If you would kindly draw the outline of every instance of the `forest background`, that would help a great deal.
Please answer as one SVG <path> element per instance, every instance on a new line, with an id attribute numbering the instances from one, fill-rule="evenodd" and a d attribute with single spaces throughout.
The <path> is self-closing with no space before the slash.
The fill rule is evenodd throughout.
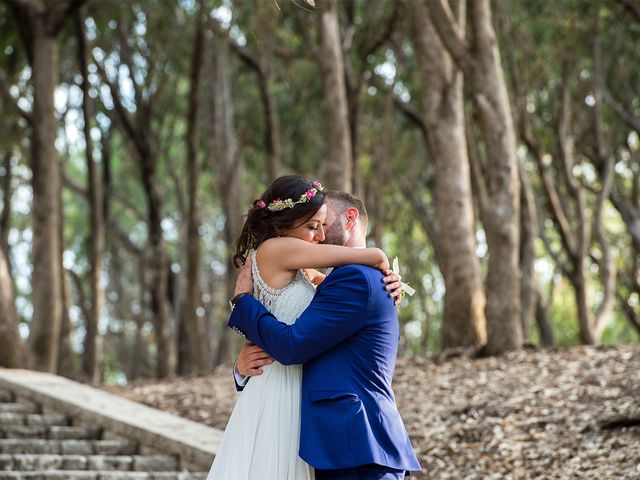
<path id="1" fill-rule="evenodd" d="M 229 260 L 245 211 L 274 177 L 294 172 L 361 196 L 369 209 L 371 243 L 400 258 L 403 278 L 418 291 L 399 308 L 402 356 L 417 356 L 465 346 L 493 356 L 530 345 L 637 344 L 640 332 L 640 6 L 632 0 L 574 1 L 268 0 L 82 1 L 4 0 L 0 8 L 0 365 L 32 367 L 95 383 L 123 383 L 137 379 L 206 372 L 233 359 L 241 340 L 225 326 L 236 273 Z"/>

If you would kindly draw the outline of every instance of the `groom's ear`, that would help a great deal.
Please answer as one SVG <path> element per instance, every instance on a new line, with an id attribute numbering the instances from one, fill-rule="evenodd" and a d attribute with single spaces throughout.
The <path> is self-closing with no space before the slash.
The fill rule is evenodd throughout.
<path id="1" fill-rule="evenodd" d="M 348 208 L 346 212 L 347 220 L 346 227 L 344 228 L 349 229 L 353 228 L 356 224 L 359 217 L 359 213 L 358 209 L 354 208 Z"/>

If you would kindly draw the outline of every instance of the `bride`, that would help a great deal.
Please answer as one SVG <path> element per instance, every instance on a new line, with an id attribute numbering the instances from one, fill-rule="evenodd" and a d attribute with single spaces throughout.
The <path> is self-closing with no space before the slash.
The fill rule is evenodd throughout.
<path id="1" fill-rule="evenodd" d="M 324 275 L 313 269 L 333 267 L 354 263 L 368 265 L 387 272 L 390 263 L 383 251 L 377 248 L 358 249 L 340 246 L 320 244 L 325 239 L 324 230 L 327 209 L 322 185 L 299 176 L 284 176 L 275 180 L 249 210 L 241 234 L 238 239 L 234 261 L 237 265 L 246 263 L 250 257 L 253 277 L 254 296 L 281 321 L 292 324 L 311 302 L 317 285 L 324 280 Z M 313 468 L 299 457 L 301 365 L 284 366 L 275 361 L 264 368 L 261 375 L 252 378 L 240 394 L 224 433 L 219 450 L 206 480 L 310 480 L 314 478 Z"/>

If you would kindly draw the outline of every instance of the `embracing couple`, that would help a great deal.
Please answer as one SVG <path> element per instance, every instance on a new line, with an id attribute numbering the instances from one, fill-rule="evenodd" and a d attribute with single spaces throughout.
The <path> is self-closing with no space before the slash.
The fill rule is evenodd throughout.
<path id="1" fill-rule="evenodd" d="M 350 479 L 383 480 L 400 479 L 420 468 L 396 405 L 391 385 L 400 333 L 395 305 L 400 297 L 400 278 L 389 270 L 389 262 L 383 250 L 366 247 L 367 214 L 361 201 L 346 192 L 325 192 L 321 184 L 298 176 L 287 176 L 276 179 L 250 209 L 237 244 L 234 260 L 245 266 L 238 279 L 228 325 L 246 337 L 247 341 L 239 355 L 234 374 L 240 393 L 207 480 L 275 480 Z M 328 269 L 325 276 L 318 268 Z"/>

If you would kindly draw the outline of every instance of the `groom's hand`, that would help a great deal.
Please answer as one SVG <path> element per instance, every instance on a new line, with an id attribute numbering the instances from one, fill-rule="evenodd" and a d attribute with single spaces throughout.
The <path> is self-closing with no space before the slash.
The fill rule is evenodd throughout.
<path id="1" fill-rule="evenodd" d="M 248 257 L 243 268 L 240 272 L 237 279 L 236 283 L 234 296 L 243 293 L 251 293 L 253 289 L 252 268 L 251 269 L 252 262 L 252 258 Z"/>
<path id="2" fill-rule="evenodd" d="M 246 340 L 236 360 L 236 367 L 239 373 L 243 376 L 248 377 L 261 375 L 263 372 L 260 367 L 273 363 L 273 359 L 258 346 Z"/>

